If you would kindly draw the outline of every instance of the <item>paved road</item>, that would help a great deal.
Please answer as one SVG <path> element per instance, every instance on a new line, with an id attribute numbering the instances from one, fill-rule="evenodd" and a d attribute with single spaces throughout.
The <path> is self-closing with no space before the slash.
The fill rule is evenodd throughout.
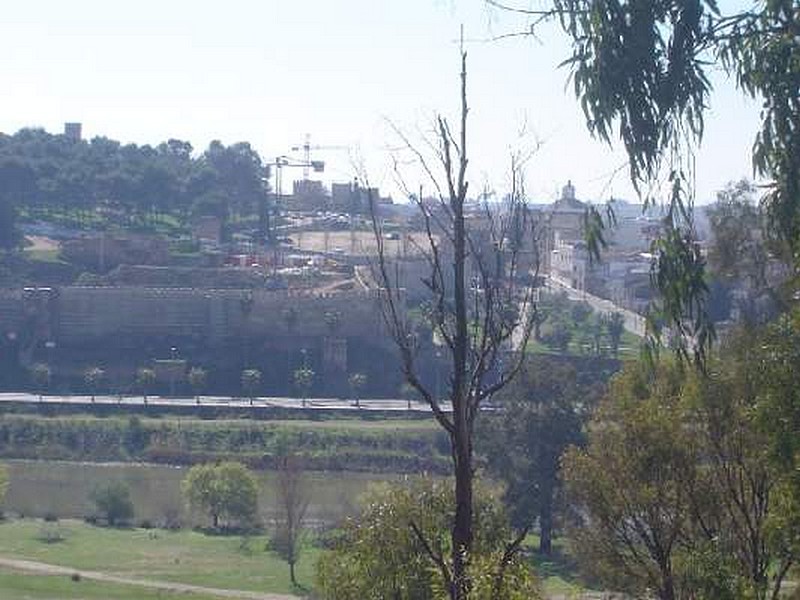
<path id="1" fill-rule="evenodd" d="M 0 567 L 36 574 L 72 576 L 78 574 L 83 579 L 143 587 L 179 593 L 194 593 L 215 596 L 222 598 L 232 598 L 248 600 L 296 600 L 298 596 L 278 594 L 268 594 L 239 590 L 214 588 L 180 583 L 151 580 L 119 576 L 103 572 L 81 570 L 67 567 L 34 561 L 0 557 Z"/>
<path id="2" fill-rule="evenodd" d="M 0 403 L 59 404 L 86 405 L 164 406 L 190 408 L 195 409 L 199 407 L 248 409 L 255 408 L 279 408 L 305 410 L 369 411 L 430 412 L 430 408 L 427 404 L 399 399 L 365 399 L 360 401 L 358 407 L 353 400 L 334 398 L 309 398 L 304 408 L 302 399 L 281 397 L 257 397 L 252 402 L 248 399 L 214 396 L 201 396 L 198 400 L 186 397 L 170 398 L 158 396 L 148 396 L 146 403 L 142 395 L 134 396 L 98 395 L 94 397 L 86 395 L 41 395 L 22 392 L 0 392 Z"/>

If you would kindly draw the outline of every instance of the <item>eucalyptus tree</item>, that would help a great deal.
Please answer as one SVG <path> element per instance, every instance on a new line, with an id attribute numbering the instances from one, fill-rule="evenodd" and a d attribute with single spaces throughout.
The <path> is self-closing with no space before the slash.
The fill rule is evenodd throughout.
<path id="1" fill-rule="evenodd" d="M 573 86 L 585 115 L 587 127 L 593 136 L 610 144 L 620 140 L 627 153 L 630 179 L 648 207 L 656 202 L 660 181 L 668 182 L 662 233 L 653 243 L 652 280 L 659 293 L 650 320 L 651 339 L 659 340 L 664 324 L 677 333 L 680 355 L 692 354 L 701 365 L 714 335 L 708 308 L 709 292 L 705 282 L 705 260 L 698 245 L 694 221 L 693 159 L 695 150 L 703 138 L 705 117 L 713 92 L 708 73 L 720 64 L 744 94 L 761 100 L 761 125 L 752 148 L 754 174 L 765 182 L 761 201 L 768 223 L 768 233 L 794 267 L 796 277 L 800 272 L 800 49 L 797 38 L 800 27 L 800 12 L 793 0 L 760 0 L 728 12 L 714 0 L 555 0 L 537 10 L 499 0 L 486 0 L 488 4 L 516 14 L 526 21 L 522 34 L 532 34 L 546 21 L 555 20 L 572 41 L 572 52 L 563 63 L 570 68 Z M 592 221 L 602 231 L 602 221 Z"/>

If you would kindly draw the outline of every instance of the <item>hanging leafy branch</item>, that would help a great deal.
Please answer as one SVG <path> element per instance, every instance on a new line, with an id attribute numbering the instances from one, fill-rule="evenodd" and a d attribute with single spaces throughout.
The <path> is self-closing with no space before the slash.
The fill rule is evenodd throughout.
<path id="1" fill-rule="evenodd" d="M 656 203 L 658 190 L 666 183 L 669 191 L 661 201 L 665 213 L 661 238 L 654 244 L 653 282 L 659 295 L 651 317 L 651 341 L 659 342 L 666 327 L 675 334 L 682 355 L 692 352 L 701 364 L 715 335 L 707 312 L 708 290 L 702 281 L 705 265 L 696 245 L 693 214 L 694 194 L 694 151 L 703 138 L 705 112 L 712 91 L 707 72 L 718 59 L 746 94 L 763 99 L 762 124 L 753 146 L 754 174 L 767 181 L 762 203 L 770 223 L 769 230 L 798 270 L 800 266 L 800 43 L 800 7 L 791 0 L 763 0 L 732 14 L 723 14 L 715 0 L 656 0 L 648 3 L 629 0 L 555 0 L 539 11 L 496 0 L 486 0 L 490 6 L 519 15 L 529 20 L 522 34 L 532 34 L 542 21 L 556 21 L 572 40 L 572 54 L 561 64 L 570 68 L 574 90 L 582 107 L 590 133 L 610 144 L 620 139 L 628 155 L 630 180 L 648 207 Z"/>

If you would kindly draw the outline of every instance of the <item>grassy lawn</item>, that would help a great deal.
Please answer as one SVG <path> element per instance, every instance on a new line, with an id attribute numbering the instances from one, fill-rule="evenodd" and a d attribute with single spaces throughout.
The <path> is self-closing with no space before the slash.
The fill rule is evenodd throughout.
<path id="1" fill-rule="evenodd" d="M 213 587 L 277 593 L 299 593 L 289 583 L 287 565 L 265 549 L 266 537 L 216 536 L 188 530 L 175 531 L 132 529 L 112 529 L 93 526 L 72 519 L 50 524 L 32 519 L 18 519 L 0 524 L 0 556 L 33 560 L 84 570 L 99 571 L 116 575 Z M 20 574 L 0 569 L 0 599 L 98 598 L 173 598 L 200 599 L 204 596 L 167 593 L 85 580 L 74 582 L 65 576 Z M 568 557 L 560 540 L 555 540 L 553 557 L 545 558 L 535 553 L 539 540 L 532 534 L 526 542 L 529 555 L 547 595 L 579 595 L 590 590 L 578 579 L 574 563 Z M 305 588 L 312 588 L 314 567 L 319 551 L 309 547 L 298 565 L 298 579 Z M 63 542 L 42 542 L 42 532 L 61 531 Z"/>
<path id="2" fill-rule="evenodd" d="M 575 563 L 568 555 L 563 541 L 559 539 L 553 539 L 553 551 L 551 557 L 544 557 L 537 552 L 539 545 L 538 535 L 529 534 L 525 541 L 524 545 L 536 572 L 541 581 L 546 595 L 561 595 L 569 597 L 573 596 L 578 597 L 585 592 L 594 591 L 589 588 L 579 579 Z"/>
<path id="3" fill-rule="evenodd" d="M 564 353 L 530 337 L 526 349 L 526 353 L 531 354 L 561 355 L 578 356 L 589 356 L 586 348 L 582 347 L 580 340 L 575 337 L 570 342 Z M 626 330 L 621 337 L 618 358 L 622 360 L 628 360 L 635 359 L 640 356 L 643 339 Z M 607 356 L 611 358 L 610 348 L 606 348 Z"/>
<path id="4" fill-rule="evenodd" d="M 147 579 L 178 582 L 203 586 L 277 593 L 295 593 L 289 581 L 287 565 L 270 552 L 265 551 L 266 537 L 214 536 L 188 530 L 175 531 L 134 529 L 115 529 L 92 526 L 76 520 L 67 520 L 56 523 L 45 523 L 41 520 L 19 519 L 0 524 L 0 556 L 33 560 L 79 569 L 105 572 L 117 575 Z M 297 566 L 298 579 L 302 586 L 311 587 L 318 550 L 309 547 Z M 49 543 L 41 540 L 43 532 L 54 530 L 61 532 L 63 541 Z"/>
<path id="5" fill-rule="evenodd" d="M 34 261 L 52 263 L 63 263 L 60 257 L 60 249 L 56 248 L 54 249 L 26 249 L 24 253 L 29 260 Z"/>
<path id="6" fill-rule="evenodd" d="M 0 569 L 0 600 L 65 600 L 69 599 L 92 600 L 107 600 L 112 598 L 118 600 L 210 600 L 217 597 L 185 593 L 173 593 L 136 586 L 129 586 L 110 583 L 92 581 L 84 579 L 76 582 L 69 577 L 61 575 L 36 575 L 25 573 L 18 573 Z"/>

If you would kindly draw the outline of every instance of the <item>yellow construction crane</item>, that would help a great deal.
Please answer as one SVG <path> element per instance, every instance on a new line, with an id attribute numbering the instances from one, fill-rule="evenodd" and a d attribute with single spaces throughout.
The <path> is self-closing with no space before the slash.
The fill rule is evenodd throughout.
<path id="1" fill-rule="evenodd" d="M 324 161 L 315 161 L 311 159 L 311 151 L 333 150 L 338 151 L 344 150 L 349 151 L 349 146 L 335 145 L 311 145 L 311 136 L 307 133 L 305 137 L 305 142 L 301 145 L 295 145 L 290 149 L 294 152 L 303 152 L 303 163 L 305 164 L 303 172 L 303 179 L 308 180 L 310 173 L 310 168 L 314 168 L 315 173 L 324 169 Z M 315 167 L 315 163 L 323 165 L 323 169 L 319 169 Z"/>

